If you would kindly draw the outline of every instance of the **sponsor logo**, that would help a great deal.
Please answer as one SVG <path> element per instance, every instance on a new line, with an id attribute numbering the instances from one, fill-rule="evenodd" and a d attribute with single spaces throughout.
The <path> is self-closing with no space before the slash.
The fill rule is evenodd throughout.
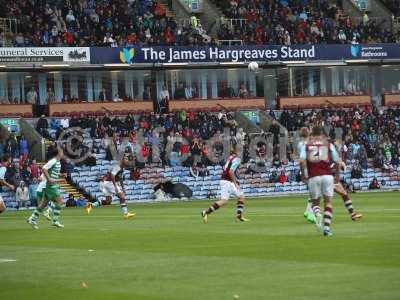
<path id="1" fill-rule="evenodd" d="M 133 59 L 135 55 L 135 49 L 133 48 L 127 49 L 129 48 L 124 48 L 120 51 L 119 55 L 120 61 L 124 63 L 131 64 Z"/>
<path id="2" fill-rule="evenodd" d="M 362 48 L 358 45 L 351 45 L 351 53 L 352 57 L 358 57 L 358 56 L 360 52 L 360 48 Z"/>
<path id="3" fill-rule="evenodd" d="M 68 56 L 69 59 L 72 60 L 86 60 L 87 58 L 87 54 L 85 50 L 77 49 L 69 51 Z"/>

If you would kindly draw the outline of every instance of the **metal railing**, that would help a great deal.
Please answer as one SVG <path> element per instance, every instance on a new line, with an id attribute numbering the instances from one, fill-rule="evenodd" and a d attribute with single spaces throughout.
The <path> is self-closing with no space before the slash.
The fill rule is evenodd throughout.
<path id="1" fill-rule="evenodd" d="M 217 21 L 218 25 L 220 26 L 224 25 L 231 29 L 234 28 L 239 27 L 243 27 L 246 25 L 247 21 L 246 19 L 242 18 L 235 18 L 237 19 L 229 18 L 222 18 Z"/>
<path id="2" fill-rule="evenodd" d="M 243 40 L 218 40 L 218 45 L 223 46 L 242 46 L 244 44 Z"/>
<path id="3" fill-rule="evenodd" d="M 203 2 L 202 0 L 178 0 L 182 5 L 184 7 L 190 12 L 194 13 L 198 13 L 202 12 Z"/>
<path id="4" fill-rule="evenodd" d="M 368 0 L 350 0 L 362 11 L 369 11 L 370 9 L 370 1 Z"/>

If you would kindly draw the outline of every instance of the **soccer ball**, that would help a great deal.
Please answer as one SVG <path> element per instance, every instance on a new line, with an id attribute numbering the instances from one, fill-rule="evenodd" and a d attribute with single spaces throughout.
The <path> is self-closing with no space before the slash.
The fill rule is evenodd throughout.
<path id="1" fill-rule="evenodd" d="M 248 67 L 249 71 L 254 72 L 258 71 L 259 67 L 258 63 L 256 62 L 250 62 L 248 65 Z"/>

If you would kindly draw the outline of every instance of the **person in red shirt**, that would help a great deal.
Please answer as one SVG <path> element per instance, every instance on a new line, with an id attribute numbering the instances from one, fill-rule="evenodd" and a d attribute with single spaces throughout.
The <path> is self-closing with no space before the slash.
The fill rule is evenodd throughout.
<path id="1" fill-rule="evenodd" d="M 285 184 L 283 183 L 287 182 L 287 176 L 286 176 L 284 171 L 281 171 L 278 181 L 280 182 L 278 183 Z"/>
<path id="2" fill-rule="evenodd" d="M 30 172 L 33 180 L 33 178 L 34 178 L 38 179 L 40 175 L 39 166 L 37 164 L 35 159 L 33 160 L 32 161 L 32 162 L 29 167 L 30 168 Z"/>

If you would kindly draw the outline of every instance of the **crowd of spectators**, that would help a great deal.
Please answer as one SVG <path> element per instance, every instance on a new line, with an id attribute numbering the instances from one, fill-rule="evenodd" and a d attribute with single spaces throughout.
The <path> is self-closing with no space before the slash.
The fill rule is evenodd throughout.
<path id="1" fill-rule="evenodd" d="M 392 12 L 395 17 L 400 17 L 400 2 L 397 0 L 381 0 L 386 7 Z"/>
<path id="2" fill-rule="evenodd" d="M 18 1 L 10 1 L 0 0 L 0 7 L 4 8 L 0 12 L 0 17 L 15 19 L 19 21 L 17 27 L 18 31 L 14 36 L 8 37 L 0 32 L 0 46 L 11 38 L 13 43 L 5 46 L 25 47 L 30 46 L 108 46 L 115 47 L 119 46 L 148 45 L 201 45 L 212 42 L 198 23 L 187 22 L 187 24 L 179 24 L 173 19 L 166 15 L 166 9 L 158 1 L 148 0 L 129 0 L 101 1 L 97 0 L 37 1 L 22 0 Z"/>
<path id="3" fill-rule="evenodd" d="M 224 16 L 220 21 L 220 27 L 218 31 L 218 38 L 222 40 L 241 40 L 246 44 L 277 44 L 282 45 L 305 44 L 334 43 L 342 44 L 353 43 L 384 43 L 395 42 L 395 38 L 390 31 L 382 28 L 381 24 L 371 19 L 365 14 L 360 22 L 355 22 L 344 13 L 340 3 L 332 4 L 332 1 L 324 0 L 320 1 L 306 0 L 264 1 L 252 0 L 226 0 L 222 1 L 213 1 L 222 9 Z M 231 23 L 230 19 L 241 19 Z"/>
<path id="4" fill-rule="evenodd" d="M 5 157 L 7 156 L 12 158 L 12 163 L 7 168 L 5 176 L 5 180 L 13 186 L 14 186 L 14 190 L 17 204 L 17 208 L 28 207 L 28 205 L 36 205 L 37 202 L 36 191 L 41 173 L 40 168 L 35 159 L 30 159 L 28 155 L 29 153 L 26 140 L 22 135 L 17 139 L 15 135 L 11 135 L 5 142 L 0 142 L 0 157 Z"/>
<path id="5" fill-rule="evenodd" d="M 311 125 L 316 123 L 322 125 L 326 133 L 330 138 L 343 141 L 340 147 L 341 153 L 344 159 L 353 163 L 352 178 L 363 178 L 363 170 L 367 169 L 370 162 L 374 168 L 382 169 L 383 171 L 390 172 L 397 168 L 400 164 L 399 160 L 400 148 L 400 108 L 388 108 L 388 109 L 372 107 L 368 107 L 362 108 L 356 108 L 347 110 L 326 108 L 319 111 L 313 110 L 309 111 L 291 110 L 293 111 L 284 110 L 279 118 L 280 122 L 291 131 L 297 130 L 302 127 Z"/>

